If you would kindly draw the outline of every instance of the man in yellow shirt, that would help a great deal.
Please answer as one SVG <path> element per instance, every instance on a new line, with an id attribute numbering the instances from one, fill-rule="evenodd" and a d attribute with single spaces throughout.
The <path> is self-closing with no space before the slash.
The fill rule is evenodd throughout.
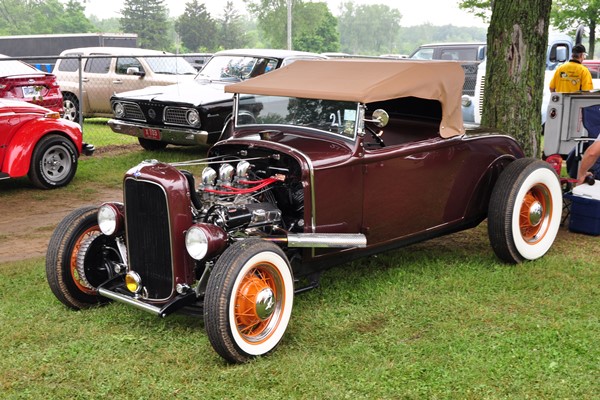
<path id="1" fill-rule="evenodd" d="M 552 79 L 551 80 L 549 86 L 551 92 L 565 92 L 588 91 L 592 90 L 593 88 L 591 73 L 582 63 L 587 55 L 585 47 L 580 44 L 573 46 L 571 58 L 569 62 L 565 63 L 557 68 Z"/>

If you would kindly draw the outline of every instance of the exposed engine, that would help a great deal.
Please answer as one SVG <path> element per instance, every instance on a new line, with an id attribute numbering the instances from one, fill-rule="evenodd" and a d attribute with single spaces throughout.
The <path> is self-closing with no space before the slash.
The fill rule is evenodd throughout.
<path id="1" fill-rule="evenodd" d="M 248 229 L 261 230 L 271 234 L 274 229 L 290 232 L 302 232 L 304 225 L 304 193 L 297 164 L 289 157 L 284 161 L 279 153 L 265 156 L 240 159 L 229 159 L 221 161 L 209 161 L 210 165 L 203 170 L 194 203 L 196 207 L 196 221 L 218 225 L 230 234 Z"/>

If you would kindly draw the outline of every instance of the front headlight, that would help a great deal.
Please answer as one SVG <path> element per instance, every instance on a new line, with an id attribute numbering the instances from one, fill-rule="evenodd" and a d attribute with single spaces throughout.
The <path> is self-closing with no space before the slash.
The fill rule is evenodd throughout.
<path id="1" fill-rule="evenodd" d="M 111 236 L 117 234 L 119 234 L 123 225 L 123 212 L 121 204 L 113 203 L 104 203 L 98 210 L 97 219 L 100 230 L 104 235 Z"/>
<path id="2" fill-rule="evenodd" d="M 206 256 L 208 249 L 208 239 L 204 231 L 200 227 L 196 226 L 192 226 L 187 232 L 185 238 L 185 242 L 186 248 L 189 254 L 193 259 L 197 260 L 201 260 Z"/>
<path id="3" fill-rule="evenodd" d="M 125 111 L 124 106 L 122 103 L 118 102 L 116 102 L 113 107 L 113 112 L 115 116 L 115 117 L 120 118 L 124 116 L 125 115 Z"/>
<path id="4" fill-rule="evenodd" d="M 193 109 L 191 110 L 190 110 L 186 113 L 186 117 L 188 124 L 195 127 L 200 125 L 200 116 L 197 110 Z"/>
<path id="5" fill-rule="evenodd" d="M 469 107 L 472 103 L 471 97 L 467 95 L 463 95 L 461 98 L 461 101 L 462 107 Z"/>
<path id="6" fill-rule="evenodd" d="M 227 233 L 221 228 L 215 225 L 204 223 L 200 223 L 190 227 L 186 233 L 185 240 L 186 250 L 191 257 L 196 260 L 201 260 L 207 258 L 211 258 L 221 253 L 227 247 Z"/>

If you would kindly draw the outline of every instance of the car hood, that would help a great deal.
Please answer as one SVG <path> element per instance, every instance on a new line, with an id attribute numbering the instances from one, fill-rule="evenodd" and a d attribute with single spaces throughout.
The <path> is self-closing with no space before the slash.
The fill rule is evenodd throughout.
<path id="1" fill-rule="evenodd" d="M 321 168 L 345 162 L 353 155 L 353 143 L 340 140 L 335 140 L 328 137 L 319 137 L 308 135 L 304 132 L 297 134 L 288 132 L 284 133 L 277 131 L 265 131 L 260 134 L 259 133 L 233 137 L 218 143 L 214 147 L 229 146 L 247 146 L 255 148 L 262 147 L 283 152 L 291 155 L 296 156 L 300 153 L 307 157 L 311 164 L 316 168 Z"/>
<path id="2" fill-rule="evenodd" d="M 7 112 L 11 111 L 17 113 L 37 113 L 43 115 L 53 111 L 41 106 L 20 100 L 16 100 L 0 99 L 0 108 L 3 112 Z"/>
<path id="3" fill-rule="evenodd" d="M 194 106 L 200 106 L 216 102 L 232 99 L 233 95 L 224 91 L 225 82 L 220 82 L 202 81 L 194 80 L 194 81 L 165 86 L 153 86 L 138 90 L 123 92 L 114 95 L 112 98 L 124 100 L 140 100 L 158 102 L 184 104 Z"/>

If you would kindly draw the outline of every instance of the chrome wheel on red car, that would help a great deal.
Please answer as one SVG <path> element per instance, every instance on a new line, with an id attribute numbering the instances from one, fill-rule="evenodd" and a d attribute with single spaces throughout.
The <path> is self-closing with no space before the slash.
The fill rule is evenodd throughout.
<path id="1" fill-rule="evenodd" d="M 491 197 L 488 215 L 488 231 L 492 247 L 499 258 L 506 262 L 517 263 L 527 260 L 537 259 L 545 254 L 553 243 L 559 229 L 562 211 L 562 192 L 560 183 L 555 172 L 548 163 L 534 159 L 520 159 L 511 163 L 503 172 L 495 186 Z"/>
<path id="2" fill-rule="evenodd" d="M 50 134 L 42 138 L 37 144 L 32 155 L 31 163 L 28 176 L 34 184 L 41 188 L 47 189 L 59 187 L 67 185 L 73 178 L 76 172 L 78 159 L 77 150 L 71 141 L 62 136 L 54 134 Z"/>
<path id="3" fill-rule="evenodd" d="M 287 327 L 291 314 L 293 302 L 293 280 L 290 265 L 282 251 L 276 246 L 268 242 L 249 239 L 235 244 L 228 248 L 216 263 L 209 280 L 205 297 L 205 327 L 212 346 L 222 357 L 231 362 L 245 362 L 254 357 L 269 353 L 278 345 Z"/>
<path id="4" fill-rule="evenodd" d="M 78 208 L 62 220 L 55 230 L 49 243 L 46 259 L 46 275 L 51 290 L 60 301 L 67 306 L 74 309 L 80 309 L 107 302 L 106 298 L 98 296 L 96 287 L 110 278 L 114 275 L 113 264 L 122 262 L 115 240 L 101 234 L 97 221 L 97 206 Z"/>

